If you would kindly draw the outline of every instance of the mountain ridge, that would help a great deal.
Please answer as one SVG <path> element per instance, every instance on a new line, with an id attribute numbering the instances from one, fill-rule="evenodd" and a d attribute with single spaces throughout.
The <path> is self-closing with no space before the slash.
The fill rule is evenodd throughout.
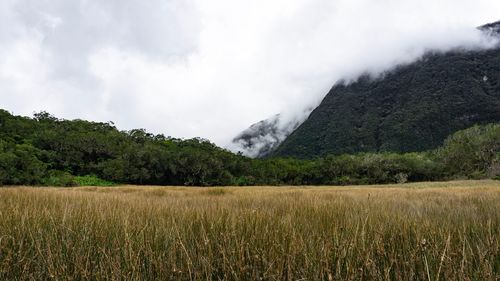
<path id="1" fill-rule="evenodd" d="M 500 121 L 500 50 L 498 45 L 493 49 L 475 51 L 467 50 L 456 50 L 445 53 L 429 53 L 415 63 L 399 66 L 376 79 L 364 74 L 355 82 L 347 85 L 342 81 L 334 85 L 318 107 L 312 111 L 308 119 L 304 122 L 279 145 L 272 155 L 305 158 L 334 154 L 393 151 L 398 152 L 423 151 L 438 147 L 446 137 L 457 131 L 473 125 Z M 479 27 L 483 31 L 496 36 L 500 35 L 500 21 Z"/>

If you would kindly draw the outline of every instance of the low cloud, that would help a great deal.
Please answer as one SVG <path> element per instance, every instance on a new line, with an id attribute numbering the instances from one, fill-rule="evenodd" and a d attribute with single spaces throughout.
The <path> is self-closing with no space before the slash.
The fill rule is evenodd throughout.
<path id="1" fill-rule="evenodd" d="M 237 134 L 252 124 L 281 112 L 282 125 L 307 117 L 308 110 L 318 104 L 334 83 L 342 79 L 354 79 L 363 72 L 380 73 L 396 65 L 413 61 L 429 50 L 444 51 L 459 47 L 472 48 L 488 47 L 491 43 L 476 30 L 476 26 L 497 20 L 500 3 L 494 0 L 463 1 L 441 0 L 406 1 L 386 0 L 380 1 L 358 0 L 286 0 L 266 1 L 214 0 L 210 1 L 194 0 L 143 1 L 135 0 L 108 1 L 86 0 L 69 1 L 59 0 L 5 0 L 0 3 L 0 107 L 18 114 L 29 115 L 36 111 L 46 110 L 60 117 L 104 121 L 113 120 L 120 129 L 143 128 L 153 132 L 178 137 L 203 137 L 226 147 Z"/>

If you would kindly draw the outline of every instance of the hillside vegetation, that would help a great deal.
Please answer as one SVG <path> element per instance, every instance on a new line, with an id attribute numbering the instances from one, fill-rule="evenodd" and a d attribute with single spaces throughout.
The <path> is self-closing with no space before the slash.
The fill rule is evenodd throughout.
<path id="1" fill-rule="evenodd" d="M 304 123 L 295 130 L 274 152 L 273 156 L 308 158 L 336 154 L 367 152 L 396 152 L 401 153 L 432 150 L 440 146 L 449 135 L 477 124 L 483 124 L 500 122 L 500 47 L 489 50 L 457 50 L 447 53 L 429 53 L 417 62 L 407 65 L 403 65 L 379 77 L 363 76 L 353 83 L 341 82 L 335 85 Z M 500 22 L 493 25 L 500 29 Z"/>
<path id="2" fill-rule="evenodd" d="M 200 139 L 183 140 L 150 134 L 143 130 L 119 131 L 110 123 L 98 123 L 79 120 L 60 120 L 44 112 L 36 114 L 34 118 L 15 116 L 0 110 L 0 185 L 38 185 L 61 186 L 86 185 L 111 185 L 115 183 L 162 185 L 214 186 L 219 185 L 320 185 L 345 184 L 374 184 L 413 181 L 428 181 L 459 178 L 474 178 L 493 177 L 500 173 L 499 163 L 500 125 L 477 126 L 451 136 L 439 150 L 422 153 L 367 153 L 324 157 L 311 160 L 302 160 L 287 158 L 251 159 L 222 149 L 207 141 Z"/>
<path id="3" fill-rule="evenodd" d="M 281 187 L 215 188 L 123 187 L 99 188 L 0 188 L 0 280 L 493 280 L 500 278 L 500 181 L 465 182 L 410 184 L 404 186 L 298 188 Z"/>

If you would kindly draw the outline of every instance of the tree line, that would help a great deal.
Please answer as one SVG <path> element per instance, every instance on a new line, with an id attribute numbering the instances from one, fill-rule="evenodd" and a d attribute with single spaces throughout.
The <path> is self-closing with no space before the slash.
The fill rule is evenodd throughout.
<path id="1" fill-rule="evenodd" d="M 36 113 L 33 118 L 12 115 L 4 110 L 0 110 L 0 185 L 39 185 L 62 186 L 129 184 L 202 186 L 249 185 L 332 185 L 373 184 L 444 180 L 458 178 L 475 178 L 494 177 L 500 173 L 500 125 L 494 124 L 473 127 L 450 136 L 439 149 L 426 152 L 400 154 L 387 152 L 346 155 L 332 155 L 311 159 L 277 158 L 253 159 L 228 151 L 200 138 L 183 140 L 149 133 L 142 129 L 120 131 L 111 122 L 107 123 L 59 119 L 45 112 Z"/>

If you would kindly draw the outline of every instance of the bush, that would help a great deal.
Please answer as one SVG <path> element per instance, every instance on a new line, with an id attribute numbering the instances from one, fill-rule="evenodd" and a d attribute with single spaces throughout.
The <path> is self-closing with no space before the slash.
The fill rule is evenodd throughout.
<path id="1" fill-rule="evenodd" d="M 0 185 L 31 185 L 38 184 L 41 178 L 45 173 L 47 165 L 39 159 L 41 151 L 31 145 L 25 144 L 16 144 L 0 140 Z"/>
<path id="2" fill-rule="evenodd" d="M 78 185 L 77 181 L 76 181 L 74 176 L 67 172 L 52 170 L 53 171 L 49 171 L 48 175 L 44 178 L 41 181 L 42 185 L 46 186 L 67 187 L 73 187 Z"/>
<path id="3" fill-rule="evenodd" d="M 78 186 L 113 186 L 116 184 L 115 183 L 101 179 L 94 175 L 89 175 L 85 176 L 80 176 L 74 177 L 74 180 Z"/>
<path id="4" fill-rule="evenodd" d="M 442 147 L 437 150 L 436 155 L 437 159 L 446 167 L 447 171 L 450 175 L 459 175 L 471 178 L 483 178 L 489 176 L 494 176 L 498 169 L 498 153 L 500 149 L 500 124 L 491 124 L 483 126 L 477 126 L 455 133 L 447 139 Z"/>

